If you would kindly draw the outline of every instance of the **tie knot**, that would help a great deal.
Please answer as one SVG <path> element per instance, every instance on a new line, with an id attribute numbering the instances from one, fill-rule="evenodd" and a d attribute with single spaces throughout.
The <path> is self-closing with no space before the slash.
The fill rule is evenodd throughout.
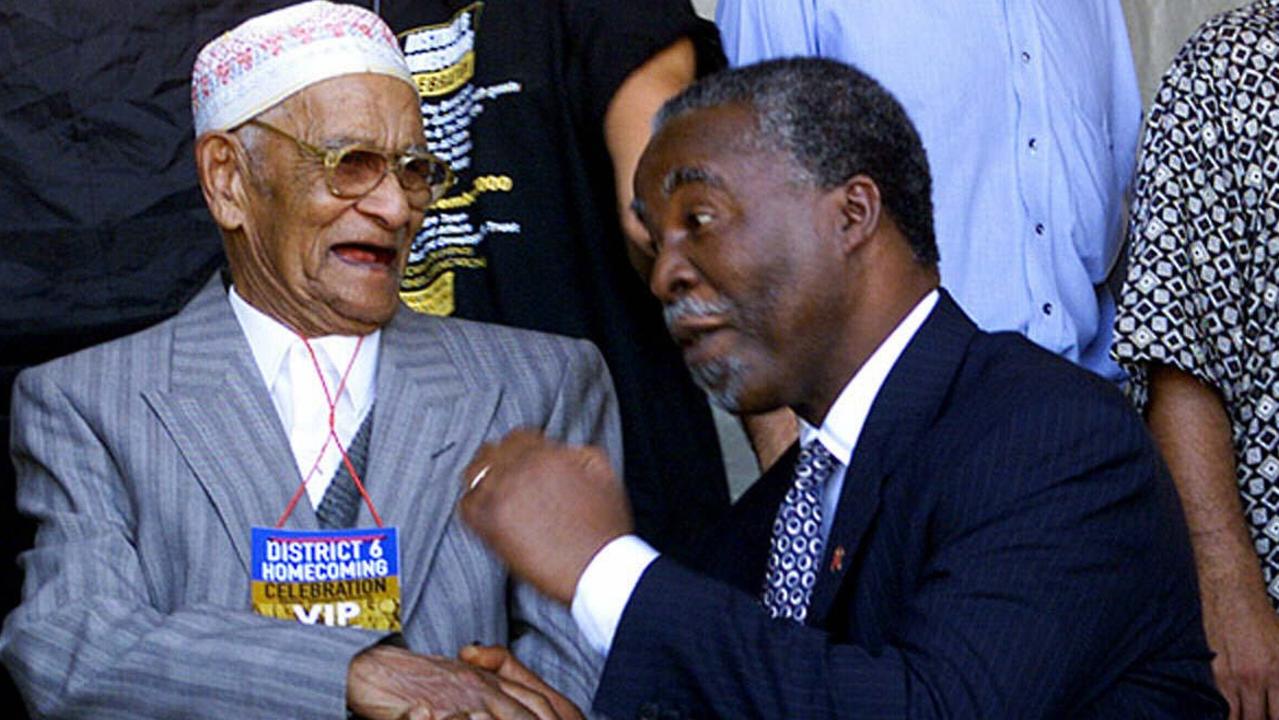
<path id="1" fill-rule="evenodd" d="M 795 475 L 797 479 L 808 479 L 814 484 L 820 485 L 829 477 L 839 462 L 819 441 L 814 440 L 802 447 L 796 464 Z"/>

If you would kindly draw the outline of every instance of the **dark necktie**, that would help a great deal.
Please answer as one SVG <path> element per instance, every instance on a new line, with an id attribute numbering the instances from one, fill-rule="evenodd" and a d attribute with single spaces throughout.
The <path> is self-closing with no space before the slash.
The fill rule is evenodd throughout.
<path id="1" fill-rule="evenodd" d="M 361 497 L 352 477 L 344 461 L 339 466 L 316 511 L 319 525 L 325 529 L 346 528 L 353 527 L 358 513 Z M 369 440 L 374 409 L 370 408 L 363 422 L 346 450 L 351 463 L 362 480 L 367 462 Z"/>
<path id="2" fill-rule="evenodd" d="M 812 441 L 802 449 L 797 459 L 792 484 L 779 508 L 773 527 L 773 533 L 762 597 L 763 604 L 773 618 L 788 618 L 802 623 L 806 617 L 822 554 L 822 499 L 825 482 L 840 464 L 819 441 Z"/>

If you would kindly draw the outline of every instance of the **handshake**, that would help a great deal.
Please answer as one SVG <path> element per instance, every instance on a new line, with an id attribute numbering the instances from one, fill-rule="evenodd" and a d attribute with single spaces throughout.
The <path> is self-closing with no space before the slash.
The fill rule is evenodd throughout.
<path id="1" fill-rule="evenodd" d="M 347 706 L 352 713 L 368 720 L 568 720 L 581 720 L 582 714 L 571 702 L 555 691 L 502 647 L 471 645 L 461 648 L 458 659 L 421 655 L 393 645 L 377 645 L 362 652 L 352 660 L 347 676 Z"/>
<path id="2" fill-rule="evenodd" d="M 598 550 L 610 540 L 633 530 L 624 488 L 599 448 L 565 446 L 530 430 L 516 430 L 497 443 L 485 444 L 462 474 L 463 495 L 458 507 L 461 518 L 506 562 L 513 572 L 555 601 L 568 606 L 583 569 Z M 348 673 L 348 708 L 369 720 L 467 718 L 573 720 L 584 717 L 573 703 L 558 693 L 501 646 L 463 646 L 457 659 L 421 655 L 390 645 L 377 645 L 355 656 Z"/>

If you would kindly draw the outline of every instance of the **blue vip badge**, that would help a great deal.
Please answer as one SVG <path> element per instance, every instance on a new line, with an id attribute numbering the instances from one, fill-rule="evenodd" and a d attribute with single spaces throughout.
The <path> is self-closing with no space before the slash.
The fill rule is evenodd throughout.
<path id="1" fill-rule="evenodd" d="M 401 630 L 397 529 L 393 527 L 311 531 L 255 527 L 252 531 L 252 583 L 251 598 L 253 610 L 261 615 L 315 625 L 350 626 L 393 632 Z"/>

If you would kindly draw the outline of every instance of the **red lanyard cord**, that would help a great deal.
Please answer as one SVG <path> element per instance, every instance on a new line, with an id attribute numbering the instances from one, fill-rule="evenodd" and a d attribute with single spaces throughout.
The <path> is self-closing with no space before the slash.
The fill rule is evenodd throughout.
<path id="1" fill-rule="evenodd" d="M 338 448 L 344 464 L 361 496 L 368 507 L 378 527 L 383 527 L 383 522 L 352 463 L 336 432 L 336 405 L 346 387 L 347 379 L 362 345 L 364 337 L 358 338 L 355 349 L 341 377 L 335 394 L 331 394 L 316 354 L 306 337 L 300 337 L 312 360 L 313 365 L 325 394 L 326 402 L 329 407 L 329 433 L 312 467 L 298 487 L 278 521 L 276 527 L 281 529 L 299 501 L 309 481 L 316 471 L 331 441 Z"/>

